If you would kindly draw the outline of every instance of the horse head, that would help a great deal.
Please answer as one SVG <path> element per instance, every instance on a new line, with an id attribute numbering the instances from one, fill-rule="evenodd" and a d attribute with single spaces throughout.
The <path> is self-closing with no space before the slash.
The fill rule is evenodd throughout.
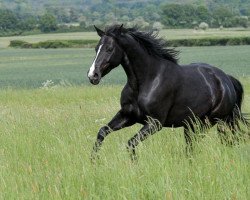
<path id="1" fill-rule="evenodd" d="M 92 64 L 88 72 L 88 77 L 91 83 L 95 85 L 96 85 L 100 82 L 101 78 L 105 76 L 107 74 L 113 69 L 117 67 L 121 62 L 124 55 L 124 51 L 123 50 L 119 45 L 117 41 L 117 37 L 121 34 L 122 26 L 122 25 L 117 28 L 116 32 L 111 33 L 113 34 L 106 33 L 100 29 L 95 26 L 94 26 L 98 35 L 100 36 L 100 39 L 95 49 L 96 53 L 96 55 Z"/>

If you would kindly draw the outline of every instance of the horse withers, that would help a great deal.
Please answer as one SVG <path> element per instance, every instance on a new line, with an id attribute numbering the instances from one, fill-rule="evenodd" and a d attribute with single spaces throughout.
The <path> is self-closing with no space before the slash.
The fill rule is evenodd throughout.
<path id="1" fill-rule="evenodd" d="M 139 123 L 144 126 L 128 141 L 128 148 L 132 153 L 133 158 L 135 155 L 135 147 L 149 136 L 159 131 L 163 127 L 184 127 L 184 134 L 188 147 L 192 143 L 190 131 L 194 129 L 193 121 L 196 116 L 202 124 L 208 122 L 213 125 L 219 122 L 223 122 L 230 127 L 232 131 L 236 130 L 239 120 L 248 123 L 241 113 L 241 107 L 243 96 L 243 88 L 240 82 L 233 77 L 226 74 L 221 70 L 213 66 L 203 63 L 194 63 L 187 65 L 179 65 L 177 57 L 179 52 L 174 49 L 167 48 L 167 43 L 152 32 L 145 32 L 141 31 L 136 28 L 125 28 L 121 25 L 114 25 L 103 31 L 95 27 L 97 33 L 100 37 L 99 43 L 96 47 L 96 55 L 92 64 L 88 72 L 88 77 L 91 83 L 95 85 L 99 83 L 101 79 L 113 69 L 121 64 L 127 76 L 127 82 L 121 93 L 121 108 L 118 112 L 108 124 L 99 130 L 93 150 L 93 156 L 99 150 L 106 136 L 113 131 Z M 218 132 L 223 135 L 223 128 L 218 127 Z"/>

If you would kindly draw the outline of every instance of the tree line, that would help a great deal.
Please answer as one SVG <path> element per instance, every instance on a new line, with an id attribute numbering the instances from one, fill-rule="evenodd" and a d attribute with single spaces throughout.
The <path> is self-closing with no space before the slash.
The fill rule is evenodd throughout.
<path id="1" fill-rule="evenodd" d="M 189 4 L 167 4 L 157 0 L 150 3 L 139 1 L 129 5 L 126 1 L 121 1 L 114 3 L 114 1 L 108 1 L 104 4 L 98 4 L 98 3 L 91 7 L 81 7 L 77 8 L 73 7 L 68 7 L 46 6 L 44 13 L 39 13 L 25 12 L 24 9 L 16 8 L 0 8 L 0 35 L 17 35 L 22 34 L 25 32 L 32 32 L 36 31 L 45 32 L 52 32 L 56 31 L 60 32 L 75 31 L 88 31 L 93 29 L 93 24 L 103 27 L 115 23 L 122 23 L 128 26 L 132 26 L 137 25 L 146 29 L 151 28 L 159 30 L 163 28 L 198 28 L 201 23 L 205 23 L 210 27 L 249 27 L 250 7 L 235 10 L 227 6 L 214 6 L 210 9 L 209 6 Z"/>

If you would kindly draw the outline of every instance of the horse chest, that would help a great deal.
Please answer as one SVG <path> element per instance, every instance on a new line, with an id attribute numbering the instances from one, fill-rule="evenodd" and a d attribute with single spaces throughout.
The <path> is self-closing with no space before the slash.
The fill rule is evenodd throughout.
<path id="1" fill-rule="evenodd" d="M 121 107 L 123 112 L 128 115 L 132 116 L 137 119 L 140 119 L 142 117 L 142 113 L 139 105 L 138 104 L 138 94 L 135 92 L 129 87 L 125 87 L 123 91 L 122 90 L 121 99 Z"/>
<path id="2" fill-rule="evenodd" d="M 128 115 L 132 116 L 136 118 L 140 118 L 142 114 L 142 113 L 136 100 L 137 99 L 127 98 L 126 99 L 122 99 L 121 101 L 121 105 L 123 112 L 127 114 Z"/>

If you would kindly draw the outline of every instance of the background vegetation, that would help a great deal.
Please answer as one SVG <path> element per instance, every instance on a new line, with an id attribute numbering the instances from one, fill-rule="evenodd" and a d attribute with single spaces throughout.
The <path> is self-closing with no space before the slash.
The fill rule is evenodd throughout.
<path id="1" fill-rule="evenodd" d="M 30 43 L 19 40 L 12 40 L 9 45 L 10 47 L 21 48 L 80 48 L 91 47 L 95 47 L 98 41 L 99 40 L 53 40 L 42 42 L 34 43 Z M 238 45 L 250 45 L 250 37 L 240 37 L 238 38 L 214 38 L 192 39 L 186 39 L 172 40 L 168 40 L 168 46 L 170 47 L 187 46 L 226 46 L 231 45 L 229 46 Z"/>
<path id="2" fill-rule="evenodd" d="M 250 33 L 250 29 L 234 28 L 226 28 L 222 30 L 218 29 L 209 29 L 205 31 L 201 30 L 187 29 L 164 29 L 159 32 L 159 36 L 168 41 L 172 41 L 173 45 L 184 46 L 188 44 L 196 46 L 200 44 L 201 45 L 218 45 L 245 44 L 249 43 L 243 38 L 249 38 Z M 39 47 L 68 47 L 89 47 L 95 45 L 94 42 L 98 40 L 99 38 L 96 32 L 76 32 L 74 33 L 52 33 L 22 36 L 0 37 L 0 48 L 4 48 L 10 46 L 10 41 L 15 40 L 19 40 L 19 47 L 23 45 L 27 47 L 33 46 L 37 48 Z M 208 44 L 207 40 L 212 40 Z M 32 44 L 26 44 L 30 42 Z M 35 43 L 41 43 L 39 44 L 33 44 Z M 15 43 L 14 46 L 18 46 Z M 222 43 L 219 42 L 222 41 Z"/>
<path id="3" fill-rule="evenodd" d="M 12 35 L 29 34 L 41 32 L 52 32 L 87 31 L 92 30 L 93 24 L 102 27 L 115 23 L 122 23 L 128 26 L 138 25 L 145 29 L 152 28 L 158 30 L 164 28 L 202 28 L 201 23 L 205 23 L 210 27 L 245 27 L 249 27 L 250 5 L 249 1 L 243 0 L 231 0 L 227 1 L 223 0 L 201 0 L 175 1 L 169 0 L 165 1 L 161 0 L 151 0 L 135 1 L 113 0 L 106 1 L 100 0 L 94 1 L 84 0 L 62 1 L 55 1 L 13 0 L 9 1 L 5 0 L 0 0 L 0 35 Z"/>

